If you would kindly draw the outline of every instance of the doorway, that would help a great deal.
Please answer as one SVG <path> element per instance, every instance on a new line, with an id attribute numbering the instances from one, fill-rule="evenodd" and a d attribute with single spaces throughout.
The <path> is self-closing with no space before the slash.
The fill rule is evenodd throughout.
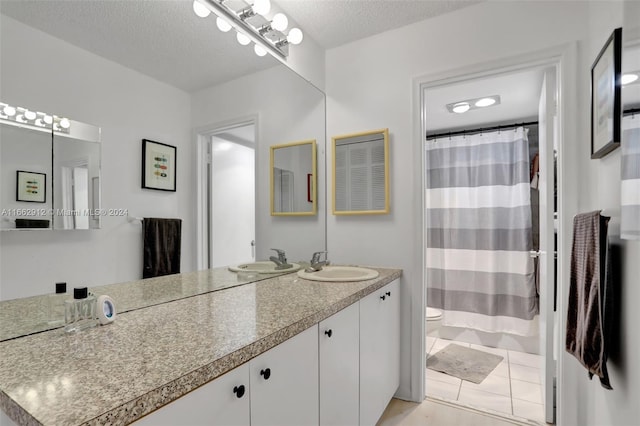
<path id="1" fill-rule="evenodd" d="M 198 210 L 198 269 L 208 269 L 248 262 L 255 260 L 255 161 L 256 129 L 255 120 L 249 119 L 221 125 L 215 125 L 198 132 L 198 153 L 199 157 L 198 184 L 199 189 Z"/>
<path id="2" fill-rule="evenodd" d="M 476 384 L 457 377 L 427 368 L 425 376 L 426 397 L 446 400 L 502 414 L 542 422 L 553 423 L 555 418 L 555 396 L 557 320 L 554 310 L 555 280 L 554 263 L 556 249 L 554 219 L 557 215 L 555 205 L 555 155 L 558 151 L 557 97 L 558 65 L 549 61 L 437 81 L 421 85 L 421 105 L 423 121 L 423 189 L 426 195 L 423 216 L 425 267 L 425 286 L 427 313 L 425 347 L 428 367 L 429 358 L 450 345 L 467 347 L 503 358 L 483 381 Z M 500 228 L 501 238 L 510 233 L 496 218 L 491 219 L 497 226 L 482 225 L 482 232 L 461 222 L 451 226 L 451 214 L 467 217 L 472 206 L 458 200 L 454 208 L 465 212 L 445 211 L 430 198 L 429 193 L 434 186 L 430 180 L 445 167 L 468 180 L 470 174 L 483 173 L 491 161 L 482 158 L 471 173 L 465 162 L 457 163 L 451 154 L 458 149 L 463 155 L 470 155 L 469 145 L 483 144 L 490 132 L 512 132 L 522 128 L 523 144 L 530 148 L 527 154 L 528 172 L 526 203 L 530 216 L 524 217 L 539 246 L 535 247 L 533 237 L 527 247 L 519 246 L 511 253 L 499 247 L 487 248 L 478 243 L 474 249 L 449 246 L 434 234 L 487 235 L 487 228 Z M 495 317 L 469 306 L 469 299 L 454 301 L 455 294 L 471 294 L 475 282 L 453 282 L 450 299 L 434 300 L 445 292 L 445 286 L 435 277 L 469 277 L 472 271 L 471 262 L 457 262 L 446 272 L 441 265 L 430 264 L 434 258 L 442 259 L 449 250 L 457 257 L 468 255 L 477 260 L 495 254 L 502 256 L 509 253 L 523 261 L 522 274 L 535 281 L 540 312 L 527 325 L 519 319 L 505 327 L 520 330 L 516 332 L 505 332 L 496 327 Z M 486 287 L 499 287 L 493 280 L 504 280 L 506 272 L 498 265 L 495 270 L 483 264 L 481 268 Z M 468 188 L 455 188 L 453 197 L 465 194 L 474 196 L 490 190 L 486 183 L 467 183 Z M 447 165 L 439 166 L 429 156 L 435 142 L 457 139 L 449 148 L 444 142 L 437 150 L 445 152 Z M 475 108 L 474 101 L 487 98 L 497 99 L 496 106 Z M 447 216 L 447 225 L 436 225 L 430 211 Z M 509 209 L 499 202 L 501 214 L 513 215 Z M 487 214 L 486 198 L 482 197 L 482 216 Z M 453 107 L 465 103 L 470 108 L 454 111 Z M 467 318 L 468 327 L 461 325 L 460 318 Z M 512 205 L 521 210 L 525 203 L 516 203 Z M 448 188 L 437 188 L 439 194 Z M 432 325 L 439 325 L 434 333 Z"/>

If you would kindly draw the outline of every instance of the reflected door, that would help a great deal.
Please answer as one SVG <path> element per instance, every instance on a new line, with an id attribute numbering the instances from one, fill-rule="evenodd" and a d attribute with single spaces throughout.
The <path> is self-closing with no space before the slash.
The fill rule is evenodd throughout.
<path id="1" fill-rule="evenodd" d="M 210 151 L 209 178 L 209 262 L 210 268 L 232 265 L 255 260 L 254 246 L 255 234 L 255 175 L 254 124 L 218 132 L 211 139 L 209 146 Z"/>

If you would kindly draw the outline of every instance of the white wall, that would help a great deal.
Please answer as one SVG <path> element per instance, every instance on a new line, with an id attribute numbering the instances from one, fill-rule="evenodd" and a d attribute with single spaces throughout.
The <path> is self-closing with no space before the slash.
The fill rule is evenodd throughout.
<path id="1" fill-rule="evenodd" d="M 8 17 L 0 16 L 1 64 L 0 99 L 9 103 L 63 116 L 102 127 L 102 208 L 126 208 L 132 216 L 177 217 L 183 218 L 182 253 L 181 271 L 186 272 L 195 269 L 194 242 L 195 212 L 193 161 L 190 128 L 190 98 L 188 94 L 28 27 Z M 55 281 L 66 281 L 70 287 L 81 285 L 98 285 L 139 279 L 142 275 L 142 244 L 140 223 L 130 224 L 125 217 L 102 217 L 102 230 L 80 231 L 1 232 L 0 237 L 0 299 L 9 299 L 53 291 Z M 141 141 L 143 137 L 177 146 L 177 193 L 171 193 L 141 189 Z"/>
<path id="2" fill-rule="evenodd" d="M 192 99 L 192 124 L 195 129 L 252 116 L 258 116 L 258 139 L 256 143 L 256 260 L 264 260 L 275 253 L 269 250 L 273 247 L 285 250 L 289 261 L 309 260 L 313 251 L 325 250 L 325 199 L 321 196 L 318 203 L 318 214 L 314 216 L 287 217 L 270 215 L 269 167 L 270 161 L 270 145 L 313 139 L 318 139 L 318 194 L 324 194 L 324 173 L 325 103 L 323 94 L 284 66 L 277 66 L 261 72 L 194 93 Z"/>
<path id="3" fill-rule="evenodd" d="M 609 235 L 621 255 L 619 277 L 614 283 L 618 305 L 614 311 L 616 326 L 612 338 L 613 345 L 607 365 L 613 390 L 609 391 L 601 387 L 597 378 L 589 380 L 586 372 L 572 356 L 562 351 L 563 376 L 561 425 L 636 425 L 640 420 L 640 366 L 637 361 L 640 350 L 640 334 L 637 327 L 640 321 L 638 278 L 640 274 L 640 241 L 620 241 L 620 148 L 599 160 L 590 160 L 590 68 L 603 45 L 615 28 L 623 26 L 623 40 L 640 39 L 640 3 L 633 1 L 621 2 L 589 2 L 589 18 L 585 23 L 590 34 L 582 46 L 583 55 L 580 62 L 580 72 L 577 77 L 579 100 L 579 126 L 582 143 L 578 147 L 576 163 L 580 172 L 579 211 L 583 212 L 602 209 L 611 216 Z"/>
<path id="4" fill-rule="evenodd" d="M 328 136 L 385 127 L 390 129 L 391 215 L 385 216 L 328 217 L 328 247 L 330 259 L 338 263 L 355 263 L 403 268 L 402 289 L 402 357 L 401 384 L 398 397 L 420 399 L 418 378 L 423 367 L 420 360 L 412 357 L 410 349 L 419 354 L 420 336 L 418 330 L 412 329 L 411 321 L 418 321 L 424 313 L 417 312 L 422 295 L 421 252 L 421 172 L 418 168 L 421 142 L 414 129 L 419 128 L 420 117 L 413 104 L 418 93 L 414 93 L 414 79 L 421 76 L 450 75 L 453 70 L 480 66 L 487 63 L 559 46 L 586 37 L 587 3 L 582 2 L 487 2 L 329 50 L 326 57 L 327 129 Z M 566 147 L 567 158 L 571 158 L 572 147 Z M 567 179 L 568 183 L 577 180 L 574 176 Z"/>

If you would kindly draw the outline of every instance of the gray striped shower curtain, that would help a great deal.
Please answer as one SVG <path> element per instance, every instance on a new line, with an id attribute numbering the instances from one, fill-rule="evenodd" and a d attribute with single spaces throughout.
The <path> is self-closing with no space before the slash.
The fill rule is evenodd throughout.
<path id="1" fill-rule="evenodd" d="M 426 150 L 427 290 L 427 305 L 443 310 L 443 325 L 470 328 L 490 332 L 503 332 L 521 335 L 537 335 L 538 306 L 533 259 L 528 255 L 532 247 L 532 232 L 530 190 L 530 163 L 526 131 L 521 127 L 513 130 L 443 138 L 427 142 Z"/>

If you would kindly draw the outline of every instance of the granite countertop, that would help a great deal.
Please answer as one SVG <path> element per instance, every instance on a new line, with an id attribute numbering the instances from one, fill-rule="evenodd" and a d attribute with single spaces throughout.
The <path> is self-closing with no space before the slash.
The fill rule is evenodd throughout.
<path id="1" fill-rule="evenodd" d="M 107 285 L 90 287 L 89 291 L 97 296 L 107 294 L 113 299 L 119 312 L 125 312 L 150 306 L 253 282 L 277 276 L 272 274 L 266 275 L 260 274 L 253 278 L 243 280 L 234 272 L 229 271 L 227 267 L 221 267 L 208 270 L 172 275 Z M 4 301 L 0 301 L 0 341 L 11 339 L 56 328 L 61 324 L 49 324 L 46 313 L 47 295 L 24 298 Z M 68 288 L 66 294 L 52 296 L 60 299 L 59 303 L 68 298 L 72 297 L 72 288 Z M 61 323 L 65 318 L 59 318 Z"/>
<path id="2" fill-rule="evenodd" d="M 76 334 L 67 334 L 58 329 L 0 342 L 0 408 L 20 425 L 75 425 L 128 424 L 292 337 L 399 277 L 401 270 L 374 268 L 380 272 L 379 278 L 365 281 L 335 283 L 310 281 L 299 278 L 295 273 L 138 309 L 119 315 L 114 323 L 86 330 Z"/>

